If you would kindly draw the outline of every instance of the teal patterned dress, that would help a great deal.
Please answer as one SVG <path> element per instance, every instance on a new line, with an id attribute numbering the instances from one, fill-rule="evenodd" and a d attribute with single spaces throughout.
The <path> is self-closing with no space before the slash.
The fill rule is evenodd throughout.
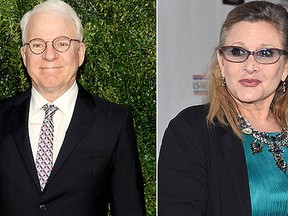
<path id="1" fill-rule="evenodd" d="M 243 145 L 245 153 L 246 160 L 248 172 L 250 192 L 252 211 L 252 216 L 288 216 L 288 170 L 286 174 L 277 167 L 274 159 L 272 153 L 268 151 L 268 146 L 266 145 L 263 146 L 263 151 L 259 153 L 252 154 L 252 151 L 250 147 L 251 143 L 253 143 L 254 139 L 251 135 L 243 134 Z M 282 155 L 285 161 L 288 162 L 288 149 L 285 147 L 283 147 L 284 152 Z M 271 136 L 275 136 L 280 133 L 267 133 Z"/>

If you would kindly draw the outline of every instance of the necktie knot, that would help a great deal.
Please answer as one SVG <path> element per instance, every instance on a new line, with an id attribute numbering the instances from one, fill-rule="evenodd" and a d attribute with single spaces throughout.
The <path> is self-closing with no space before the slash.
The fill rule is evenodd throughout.
<path id="1" fill-rule="evenodd" d="M 59 108 L 53 105 L 45 104 L 42 108 L 45 112 L 45 118 L 48 117 L 52 118 L 55 113 Z"/>

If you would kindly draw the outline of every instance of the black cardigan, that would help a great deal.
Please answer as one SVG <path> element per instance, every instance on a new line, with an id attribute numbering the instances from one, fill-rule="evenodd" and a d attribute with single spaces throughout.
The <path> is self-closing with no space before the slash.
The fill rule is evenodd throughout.
<path id="1" fill-rule="evenodd" d="M 158 189 L 158 216 L 201 216 L 205 215 L 210 216 L 251 216 L 251 209 L 248 176 L 244 152 L 241 141 L 233 134 L 231 129 L 220 126 L 211 126 L 207 127 L 206 118 L 208 110 L 206 105 L 201 105 L 188 108 L 179 113 L 170 123 L 165 132 L 159 158 L 158 177 L 159 186 Z"/>

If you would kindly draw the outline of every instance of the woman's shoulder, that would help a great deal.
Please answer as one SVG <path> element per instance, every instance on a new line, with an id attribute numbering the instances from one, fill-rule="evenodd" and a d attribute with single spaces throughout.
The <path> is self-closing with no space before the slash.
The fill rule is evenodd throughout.
<path id="1" fill-rule="evenodd" d="M 197 105 L 188 107 L 179 112 L 175 118 L 174 119 L 175 121 L 183 119 L 189 121 L 197 121 L 206 122 L 206 118 L 208 114 L 209 108 L 209 104 L 204 104 L 202 105 Z"/>
<path id="2" fill-rule="evenodd" d="M 190 132 L 193 130 L 197 133 L 202 133 L 211 136 L 221 136 L 228 133 L 233 133 L 230 127 L 228 126 L 223 125 L 217 121 L 213 124 L 207 121 L 207 117 L 209 112 L 210 105 L 208 102 L 207 104 L 191 106 L 186 108 L 181 111 L 170 121 L 169 126 L 170 127 L 174 128 L 178 128 L 180 130 L 186 130 Z"/>
<path id="3" fill-rule="evenodd" d="M 206 118 L 209 110 L 209 108 L 208 104 L 204 104 L 206 105 L 201 105 L 191 106 L 184 109 L 177 114 L 169 123 L 168 128 L 183 131 L 190 131 L 192 130 L 199 131 L 203 132 L 203 130 L 208 130 Z"/>

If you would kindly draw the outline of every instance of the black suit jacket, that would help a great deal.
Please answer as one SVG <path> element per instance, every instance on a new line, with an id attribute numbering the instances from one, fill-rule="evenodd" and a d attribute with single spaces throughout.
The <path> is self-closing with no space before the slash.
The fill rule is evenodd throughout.
<path id="1" fill-rule="evenodd" d="M 128 109 L 91 95 L 80 86 L 73 115 L 60 151 L 45 189 L 41 192 L 29 140 L 28 129 L 28 116 L 31 93 L 30 89 L 18 96 L 13 97 L 0 103 L 0 216 L 34 216 L 38 215 L 57 216 L 106 216 L 109 202 L 112 215 L 134 216 L 144 215 L 144 206 L 142 177 L 135 139 L 131 115 Z"/>
<path id="2" fill-rule="evenodd" d="M 250 196 L 247 170 L 244 151 L 240 140 L 234 136 L 230 128 L 221 127 L 219 125 L 207 127 L 206 121 L 207 109 L 204 105 L 187 108 L 171 121 L 165 133 L 162 144 L 159 159 L 159 174 L 158 178 L 159 182 L 159 216 L 191 216 L 251 216 L 251 211 Z"/>

